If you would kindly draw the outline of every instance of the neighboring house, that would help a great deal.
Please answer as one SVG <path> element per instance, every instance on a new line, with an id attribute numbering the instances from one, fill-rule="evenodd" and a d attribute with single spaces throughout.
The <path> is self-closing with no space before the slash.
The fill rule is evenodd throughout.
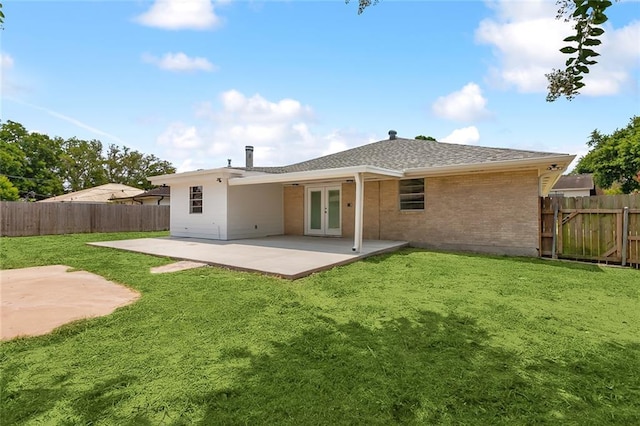
<path id="1" fill-rule="evenodd" d="M 109 203 L 115 198 L 130 197 L 143 193 L 143 190 L 122 184 L 111 183 L 65 194 L 38 201 L 41 202 L 64 202 L 100 204 Z M 131 202 L 127 204 L 136 204 Z"/>
<path id="2" fill-rule="evenodd" d="M 576 175 L 564 175 L 560 177 L 549 193 L 549 195 L 561 195 L 565 197 L 578 197 L 596 195 L 596 186 L 595 186 L 592 174 L 580 174 Z"/>
<path id="3" fill-rule="evenodd" d="M 167 186 L 160 186 L 134 196 L 114 198 L 111 202 L 122 204 L 130 204 L 153 205 L 170 206 L 170 188 Z"/>
<path id="4" fill-rule="evenodd" d="M 307 161 L 283 167 L 253 167 L 253 147 L 246 147 L 246 168 L 227 167 L 150 177 L 152 184 L 171 186 L 170 232 L 172 236 L 192 237 L 227 240 L 275 235 L 302 235 L 354 237 L 353 251 L 360 251 L 363 239 L 403 240 L 420 247 L 537 256 L 539 245 L 539 196 L 546 195 L 575 156 L 562 154 L 454 144 L 399 138 L 390 130 L 388 139 Z"/>

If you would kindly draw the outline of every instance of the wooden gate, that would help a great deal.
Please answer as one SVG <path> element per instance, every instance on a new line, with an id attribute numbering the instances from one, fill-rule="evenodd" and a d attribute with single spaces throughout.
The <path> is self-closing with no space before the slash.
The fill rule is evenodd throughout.
<path id="1" fill-rule="evenodd" d="M 540 255 L 556 258 L 563 258 L 640 266 L 640 194 L 628 195 L 581 197 L 547 197 L 541 199 Z"/>

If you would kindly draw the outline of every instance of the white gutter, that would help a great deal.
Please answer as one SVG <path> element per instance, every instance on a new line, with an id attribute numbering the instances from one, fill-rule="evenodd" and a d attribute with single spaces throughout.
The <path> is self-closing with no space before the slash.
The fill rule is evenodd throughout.
<path id="1" fill-rule="evenodd" d="M 228 182 L 229 186 L 271 183 L 282 183 L 311 181 L 323 179 L 334 179 L 345 178 L 352 179 L 357 173 L 380 175 L 399 178 L 403 176 L 403 172 L 371 166 L 354 166 L 350 167 L 297 172 L 274 174 L 266 174 L 252 176 L 236 177 L 230 178 Z"/>
<path id="2" fill-rule="evenodd" d="M 171 182 L 177 182 L 195 177 L 204 177 L 208 176 L 229 178 L 244 175 L 245 171 L 229 168 L 219 168 L 215 169 L 211 169 L 191 171 L 187 172 L 152 176 L 147 178 L 152 184 L 157 185 L 168 184 Z"/>
<path id="3" fill-rule="evenodd" d="M 513 170 L 516 167 L 520 169 L 529 168 L 540 168 L 540 166 L 545 166 L 545 168 L 554 164 L 560 167 L 560 171 L 565 170 L 574 159 L 575 155 L 564 154 L 552 156 L 538 157 L 530 159 L 523 159 L 496 161 L 484 163 L 476 163 L 445 166 L 403 169 L 405 177 L 414 176 L 433 176 L 470 173 L 481 171 Z"/>

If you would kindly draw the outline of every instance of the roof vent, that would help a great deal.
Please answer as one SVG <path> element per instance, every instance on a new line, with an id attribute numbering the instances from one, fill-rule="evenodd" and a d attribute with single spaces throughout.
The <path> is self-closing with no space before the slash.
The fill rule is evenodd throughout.
<path id="1" fill-rule="evenodd" d="M 391 140 L 395 140 L 396 138 L 397 132 L 394 130 L 389 130 L 388 135 L 389 133 L 389 139 Z"/>

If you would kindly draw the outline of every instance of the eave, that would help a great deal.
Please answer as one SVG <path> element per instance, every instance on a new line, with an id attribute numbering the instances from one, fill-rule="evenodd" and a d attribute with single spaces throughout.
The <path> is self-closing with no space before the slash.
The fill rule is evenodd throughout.
<path id="1" fill-rule="evenodd" d="M 366 166 L 355 166 L 349 167 L 308 171 L 274 174 L 267 174 L 232 178 L 228 180 L 229 186 L 262 184 L 271 183 L 293 183 L 339 179 L 352 178 L 357 174 L 363 174 L 367 178 L 377 178 L 384 177 L 399 178 L 403 177 L 403 172 L 399 171 L 364 165 Z"/>
<path id="2" fill-rule="evenodd" d="M 191 180 L 195 177 L 202 178 L 210 177 L 214 178 L 219 177 L 230 178 L 244 175 L 246 173 L 242 170 L 227 168 L 219 168 L 213 169 L 199 170 L 179 173 L 154 176 L 149 177 L 148 180 L 153 184 L 158 186 L 163 185 L 172 186 L 169 184 L 187 180 Z"/>

